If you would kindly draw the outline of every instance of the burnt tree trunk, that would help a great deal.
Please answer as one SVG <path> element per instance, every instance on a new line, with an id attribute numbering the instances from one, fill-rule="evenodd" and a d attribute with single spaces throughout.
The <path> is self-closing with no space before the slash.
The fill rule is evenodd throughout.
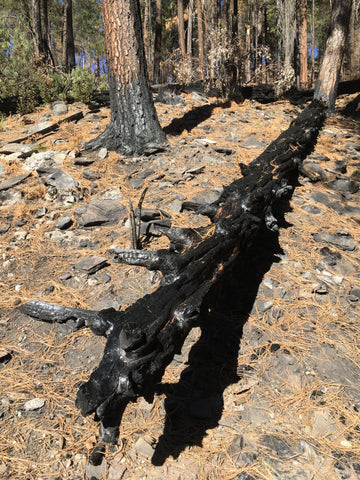
<path id="1" fill-rule="evenodd" d="M 27 303 L 19 308 L 22 312 L 47 321 L 62 322 L 74 317 L 78 328 L 86 324 L 94 333 L 108 337 L 102 360 L 87 382 L 79 388 L 76 404 L 84 416 L 94 413 L 100 422 L 100 436 L 105 442 L 117 441 L 121 418 L 127 403 L 141 396 L 151 400 L 167 366 L 181 348 L 188 333 L 197 323 L 208 302 L 207 296 L 210 290 L 241 255 L 245 255 L 263 228 L 278 232 L 278 226 L 274 211 L 279 201 L 291 195 L 293 189 L 292 182 L 302 161 L 313 148 L 324 119 L 326 107 L 323 102 L 314 100 L 265 151 L 248 166 L 240 165 L 243 177 L 226 186 L 220 199 L 212 204 L 201 205 L 190 204 L 186 206 L 210 218 L 213 224 L 205 229 L 190 229 L 172 228 L 167 234 L 170 240 L 170 249 L 156 251 L 128 250 L 112 247 L 109 252 L 113 261 L 144 266 L 151 270 L 159 270 L 163 276 L 161 285 L 154 293 L 145 296 L 124 311 L 104 310 L 98 312 L 66 308 L 37 301 Z"/>
<path id="2" fill-rule="evenodd" d="M 203 9 L 203 0 L 197 0 L 197 9 L 198 31 L 198 45 L 199 67 L 199 71 L 200 79 L 204 81 L 205 73 L 205 63 L 204 44 L 204 40 Z"/>
<path id="3" fill-rule="evenodd" d="M 62 66 L 66 72 L 70 72 L 75 66 L 75 50 L 73 29 L 72 12 L 72 0 L 62 0 Z"/>
<path id="4" fill-rule="evenodd" d="M 103 11 L 110 97 L 111 116 L 109 125 L 101 135 L 87 144 L 87 149 L 96 149 L 102 147 L 127 155 L 135 155 L 152 152 L 165 142 L 166 138 L 164 133 L 160 126 L 154 105 L 149 82 L 142 35 L 139 0 L 103 0 Z"/>
<path id="5" fill-rule="evenodd" d="M 329 33 L 317 83 L 315 89 L 314 98 L 325 102 L 330 109 L 334 111 L 341 66 L 345 50 L 346 41 L 349 31 L 349 26 L 352 8 L 352 0 L 333 0 Z"/>

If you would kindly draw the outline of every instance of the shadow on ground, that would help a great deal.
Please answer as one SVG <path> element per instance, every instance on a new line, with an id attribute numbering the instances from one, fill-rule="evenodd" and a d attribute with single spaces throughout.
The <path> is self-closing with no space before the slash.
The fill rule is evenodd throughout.
<path id="1" fill-rule="evenodd" d="M 189 132 L 196 127 L 201 123 L 210 118 L 214 109 L 219 107 L 225 109 L 231 106 L 231 101 L 226 101 L 224 102 L 219 102 L 212 104 L 208 104 L 198 107 L 196 107 L 190 111 L 184 114 L 183 117 L 173 119 L 169 125 L 164 128 L 164 132 L 168 135 L 180 135 L 183 131 L 187 130 Z"/>
<path id="2" fill-rule="evenodd" d="M 240 256 L 233 266 L 212 289 L 207 296 L 200 320 L 201 336 L 189 353 L 188 367 L 183 371 L 177 384 L 161 384 L 159 393 L 166 393 L 165 405 L 166 415 L 164 431 L 158 442 L 152 461 L 153 465 L 162 465 L 169 456 L 176 458 L 187 446 L 194 445 L 201 446 L 207 430 L 217 426 L 223 411 L 223 395 L 225 388 L 241 379 L 241 372 L 249 366 L 238 366 L 238 351 L 244 325 L 252 309 L 261 281 L 273 262 L 279 261 L 277 254 L 282 253 L 278 240 L 278 235 L 262 230 L 253 245 Z"/>

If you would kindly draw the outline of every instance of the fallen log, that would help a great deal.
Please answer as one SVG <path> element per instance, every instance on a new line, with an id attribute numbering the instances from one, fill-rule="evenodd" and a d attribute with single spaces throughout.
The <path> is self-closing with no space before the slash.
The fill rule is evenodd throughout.
<path id="1" fill-rule="evenodd" d="M 107 442 L 114 442 L 118 439 L 121 417 L 127 404 L 141 396 L 151 401 L 155 388 L 175 353 L 179 352 L 188 333 L 195 325 L 207 305 L 207 295 L 210 290 L 241 254 L 245 255 L 260 231 L 265 227 L 274 232 L 279 229 L 274 209 L 281 200 L 291 196 L 299 167 L 304 159 L 312 150 L 325 117 L 326 105 L 314 100 L 269 147 L 248 166 L 240 165 L 243 177 L 226 186 L 220 199 L 212 204 L 204 205 L 188 204 L 194 211 L 210 218 L 213 223 L 208 228 L 198 229 L 173 228 L 166 234 L 171 241 L 168 250 L 149 251 L 139 250 L 125 250 L 114 246 L 108 251 L 113 261 L 142 266 L 162 272 L 161 286 L 154 292 L 142 298 L 124 311 L 104 310 L 97 312 L 61 307 L 37 301 L 28 302 L 19 308 L 22 312 L 46 321 L 59 322 L 75 319 L 77 328 L 88 325 L 95 333 L 107 336 L 103 358 L 86 383 L 81 386 L 77 394 L 76 404 L 83 415 L 96 414 L 95 418 L 100 421 L 100 437 Z"/>

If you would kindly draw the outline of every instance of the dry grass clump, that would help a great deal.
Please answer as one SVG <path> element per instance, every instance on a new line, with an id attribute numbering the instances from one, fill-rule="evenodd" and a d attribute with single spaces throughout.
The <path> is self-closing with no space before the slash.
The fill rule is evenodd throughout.
<path id="1" fill-rule="evenodd" d="M 45 185 L 41 183 L 27 187 L 24 187 L 22 190 L 23 195 L 26 200 L 32 200 L 41 199 L 45 197 L 47 190 Z"/>

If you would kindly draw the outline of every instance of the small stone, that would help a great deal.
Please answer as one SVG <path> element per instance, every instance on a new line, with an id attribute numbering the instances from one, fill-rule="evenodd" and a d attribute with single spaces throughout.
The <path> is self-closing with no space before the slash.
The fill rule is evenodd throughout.
<path id="1" fill-rule="evenodd" d="M 80 156 L 76 158 L 74 162 L 74 165 L 85 166 L 87 166 L 92 164 L 96 161 L 95 160 L 94 158 L 89 158 Z"/>
<path id="2" fill-rule="evenodd" d="M 85 168 L 82 174 L 83 178 L 84 178 L 88 180 L 96 180 L 102 177 L 101 176 L 101 175 L 93 170 L 89 168 Z"/>
<path id="3" fill-rule="evenodd" d="M 274 306 L 273 302 L 269 301 L 267 301 L 259 300 L 257 304 L 258 308 L 258 310 L 262 313 L 264 313 Z"/>
<path id="4" fill-rule="evenodd" d="M 10 351 L 6 349 L 0 348 L 0 363 L 7 363 L 11 360 L 12 354 L 11 356 L 11 351 Z"/>
<path id="5" fill-rule="evenodd" d="M 47 212 L 47 211 L 46 207 L 40 207 L 36 210 L 35 214 L 36 218 L 41 218 L 45 216 Z"/>
<path id="6" fill-rule="evenodd" d="M 15 176 L 4 181 L 0 182 L 0 191 L 6 190 L 11 188 L 16 185 L 17 185 L 22 182 L 32 174 L 29 172 L 27 173 Z"/>
<path id="7" fill-rule="evenodd" d="M 108 153 L 108 152 L 107 148 L 104 147 L 100 149 L 98 153 L 98 157 L 104 159 L 107 157 Z"/>
<path id="8" fill-rule="evenodd" d="M 73 224 L 73 220 L 69 217 L 68 216 L 64 216 L 55 222 L 54 227 L 60 229 L 60 230 L 64 230 L 68 228 Z"/>
<path id="9" fill-rule="evenodd" d="M 30 400 L 24 404 L 23 409 L 26 411 L 30 411 L 37 410 L 43 407 L 45 403 L 45 400 L 42 398 L 35 398 Z"/>
<path id="10" fill-rule="evenodd" d="M 85 475 L 87 480 L 102 480 L 106 475 L 106 463 L 105 459 L 103 459 L 100 465 L 91 465 L 90 463 L 85 466 Z"/>
<path id="11" fill-rule="evenodd" d="M 242 145 L 244 148 L 252 149 L 265 148 L 266 144 L 262 142 L 257 140 L 255 137 L 251 136 L 249 136 L 244 142 Z"/>
<path id="12" fill-rule="evenodd" d="M 152 446 L 144 439 L 141 437 L 139 437 L 134 446 L 138 453 L 146 457 L 150 457 L 154 454 L 154 450 Z"/>
<path id="13" fill-rule="evenodd" d="M 66 114 L 68 110 L 67 107 L 66 103 L 63 101 L 56 101 L 51 103 L 51 110 L 52 114 L 58 116 Z"/>
<path id="14" fill-rule="evenodd" d="M 10 228 L 10 224 L 0 224 L 0 235 L 2 235 L 6 233 Z"/>
<path id="15" fill-rule="evenodd" d="M 130 187 L 134 189 L 140 189 L 142 188 L 144 184 L 143 179 L 142 179 L 138 177 L 136 178 L 132 178 L 129 182 Z"/>
<path id="16" fill-rule="evenodd" d="M 332 244 L 340 248 L 345 251 L 352 251 L 357 247 L 354 241 L 346 236 L 328 233 L 329 232 L 323 232 L 321 233 L 316 233 L 312 235 L 316 242 L 323 242 Z"/>
<path id="17" fill-rule="evenodd" d="M 51 126 L 52 124 L 52 122 L 50 121 L 44 121 L 40 123 L 33 126 L 29 129 L 29 133 L 34 133 L 47 128 Z"/>
<path id="18" fill-rule="evenodd" d="M 83 271 L 89 274 L 92 274 L 96 272 L 102 268 L 107 264 L 107 258 L 99 256 L 88 256 L 90 257 L 85 257 L 80 259 L 79 261 L 75 263 L 74 267 L 78 270 Z"/>

